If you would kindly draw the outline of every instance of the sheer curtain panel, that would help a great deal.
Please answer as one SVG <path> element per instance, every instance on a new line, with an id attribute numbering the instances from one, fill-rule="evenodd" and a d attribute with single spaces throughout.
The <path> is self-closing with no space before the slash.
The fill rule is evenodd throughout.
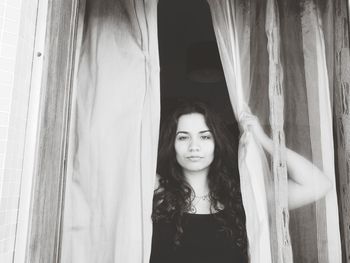
<path id="1" fill-rule="evenodd" d="M 250 111 L 248 104 L 251 90 L 249 73 L 251 60 L 250 51 L 251 31 L 251 18 L 250 1 L 208 0 L 210 6 L 215 34 L 217 39 L 220 55 L 224 70 L 228 90 L 231 102 L 237 121 L 240 121 L 241 114 L 245 111 Z M 248 130 L 245 130 L 240 140 L 239 153 L 239 168 L 243 203 L 246 215 L 246 224 L 249 247 L 249 254 L 251 263 L 267 263 L 272 261 L 271 256 L 269 227 L 265 183 L 268 179 L 269 173 L 269 169 L 265 154 Z"/>
<path id="2" fill-rule="evenodd" d="M 128 263 L 147 262 L 150 252 L 152 229 L 151 215 L 157 151 L 160 107 L 157 26 L 157 1 L 101 0 L 86 0 L 84 26 L 76 76 L 72 120 L 69 169 L 67 179 L 66 197 L 61 262 L 84 263 L 124 262 Z"/>
<path id="3" fill-rule="evenodd" d="M 301 1 L 208 0 L 211 10 L 216 35 L 231 101 L 238 121 L 241 110 L 250 110 L 255 114 L 274 140 L 275 146 L 274 154 L 265 169 L 261 169 L 260 162 L 249 160 L 250 152 L 254 152 L 256 160 L 266 159 L 257 144 L 249 149 L 247 141 L 247 131 L 242 134 L 240 157 L 240 173 L 242 184 L 242 194 L 247 217 L 247 228 L 252 262 L 269 262 L 268 250 L 271 246 L 273 262 L 292 262 L 292 257 L 288 232 L 288 211 L 286 205 L 287 194 L 284 158 L 284 146 L 305 157 L 326 174 L 333 184 L 333 188 L 325 198 L 313 204 L 292 211 L 289 225 L 294 262 L 341 262 L 341 255 L 335 168 L 332 120 L 333 69 L 334 38 L 330 32 L 335 15 L 332 11 L 335 3 L 331 1 L 319 1 L 305 0 Z M 259 244 L 258 240 L 271 240 L 270 246 L 263 242 Z M 267 203 L 270 225 L 266 219 L 266 202 Z M 265 220 L 259 221 L 260 215 L 264 215 Z M 259 170 L 253 171 L 256 166 L 257 162 Z M 247 169 L 243 168 L 243 160 Z M 245 188 L 249 181 L 250 187 Z M 273 184 L 269 183 L 273 177 Z M 272 189 L 274 194 L 270 195 Z"/>

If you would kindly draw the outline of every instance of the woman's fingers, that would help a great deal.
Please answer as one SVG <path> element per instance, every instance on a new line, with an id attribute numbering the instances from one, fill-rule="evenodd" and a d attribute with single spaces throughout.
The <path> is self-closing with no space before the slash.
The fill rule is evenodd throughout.
<path id="1" fill-rule="evenodd" d="M 252 132 L 252 133 L 257 140 L 261 142 L 267 139 L 268 137 L 265 133 L 257 117 L 254 115 L 248 112 L 242 112 L 240 116 L 240 126 L 241 124 L 243 130 Z"/>
<path id="2" fill-rule="evenodd" d="M 252 126 L 254 126 L 259 125 L 259 124 L 258 120 L 256 116 L 248 112 L 245 112 L 245 111 L 240 114 L 240 124 L 243 128 L 244 130 L 248 129 Z"/>

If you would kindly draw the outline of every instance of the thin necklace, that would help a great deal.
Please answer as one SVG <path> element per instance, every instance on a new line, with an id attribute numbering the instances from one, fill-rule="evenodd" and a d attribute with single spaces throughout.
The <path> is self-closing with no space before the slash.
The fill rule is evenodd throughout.
<path id="1" fill-rule="evenodd" d="M 202 200 L 205 201 L 205 200 L 209 200 L 209 193 L 206 194 L 201 196 L 196 196 L 195 194 L 194 199 L 194 200 L 197 199 L 199 199 L 198 202 Z"/>
<path id="2" fill-rule="evenodd" d="M 196 213 L 197 209 L 196 211 L 196 205 L 201 201 L 210 201 L 210 193 L 205 194 L 207 195 L 197 196 L 195 194 L 193 201 L 191 205 L 190 212 L 192 213 Z"/>

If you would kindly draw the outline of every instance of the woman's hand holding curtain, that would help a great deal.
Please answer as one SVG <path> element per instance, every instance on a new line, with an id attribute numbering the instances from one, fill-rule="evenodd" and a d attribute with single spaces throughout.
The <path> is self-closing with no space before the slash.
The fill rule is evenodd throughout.
<path id="1" fill-rule="evenodd" d="M 289 178 L 288 183 L 288 201 L 289 209 L 295 209 L 313 202 L 325 196 L 332 187 L 332 183 L 322 171 L 309 161 L 300 155 L 286 147 L 286 160 Z M 244 130 L 247 130 L 251 132 L 255 138 L 269 154 L 273 155 L 274 143 L 266 134 L 258 121 L 257 117 L 247 112 L 243 112 L 240 116 L 240 124 Z"/>

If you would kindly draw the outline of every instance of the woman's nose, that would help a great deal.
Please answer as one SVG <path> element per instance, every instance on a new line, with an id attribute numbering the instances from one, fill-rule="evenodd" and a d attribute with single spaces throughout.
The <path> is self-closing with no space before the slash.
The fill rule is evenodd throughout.
<path id="1" fill-rule="evenodd" d="M 198 151 L 200 148 L 199 143 L 198 141 L 194 139 L 195 140 L 191 140 L 189 147 L 189 149 L 191 152 L 194 151 Z"/>

